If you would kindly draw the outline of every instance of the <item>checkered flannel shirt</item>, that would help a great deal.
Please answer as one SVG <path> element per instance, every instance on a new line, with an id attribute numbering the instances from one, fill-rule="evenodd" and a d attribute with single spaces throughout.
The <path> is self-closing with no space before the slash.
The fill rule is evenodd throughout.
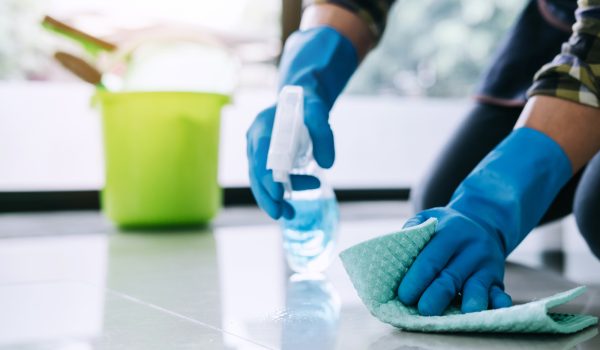
<path id="1" fill-rule="evenodd" d="M 573 27 L 573 33 L 568 42 L 564 43 L 560 54 L 551 62 L 542 67 L 535 76 L 533 85 L 528 93 L 529 96 L 542 95 L 551 96 L 569 100 L 582 104 L 594 107 L 600 107 L 600 82 L 598 78 L 600 74 L 600 0 L 579 0 L 576 15 L 577 20 Z"/>

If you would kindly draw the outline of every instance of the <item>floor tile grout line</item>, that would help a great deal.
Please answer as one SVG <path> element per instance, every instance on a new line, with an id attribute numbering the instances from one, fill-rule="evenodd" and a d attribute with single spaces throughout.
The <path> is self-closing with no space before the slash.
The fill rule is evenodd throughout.
<path id="1" fill-rule="evenodd" d="M 146 306 L 158 311 L 165 313 L 171 316 L 179 318 L 210 329 L 233 336 L 249 342 L 255 345 L 268 349 L 275 350 L 275 349 L 259 343 L 251 339 L 235 334 L 211 325 L 187 316 L 178 313 L 167 309 L 152 303 L 146 302 L 142 300 L 126 294 L 107 288 L 106 287 L 107 292 L 108 292 L 138 304 Z"/>

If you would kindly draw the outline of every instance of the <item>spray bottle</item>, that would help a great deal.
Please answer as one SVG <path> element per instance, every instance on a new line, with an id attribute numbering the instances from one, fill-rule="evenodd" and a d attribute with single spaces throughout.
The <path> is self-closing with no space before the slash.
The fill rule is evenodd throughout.
<path id="1" fill-rule="evenodd" d="M 283 245 L 289 267 L 296 272 L 321 272 L 327 268 L 333 256 L 339 220 L 339 209 L 335 195 L 325 178 L 325 171 L 319 167 L 313 157 L 311 139 L 304 122 L 304 96 L 302 87 L 296 86 L 285 86 L 280 93 L 276 111 L 267 161 L 267 168 L 273 171 L 274 180 L 282 184 L 285 190 L 284 199 L 293 206 L 296 215 L 291 219 L 281 218 L 283 237 Z M 309 175 L 318 178 L 320 182 L 320 188 L 306 190 L 293 190 L 289 175 Z"/>

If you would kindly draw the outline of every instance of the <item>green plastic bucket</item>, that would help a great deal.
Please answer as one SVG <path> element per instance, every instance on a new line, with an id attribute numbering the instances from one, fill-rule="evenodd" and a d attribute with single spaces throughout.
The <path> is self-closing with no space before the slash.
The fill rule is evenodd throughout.
<path id="1" fill-rule="evenodd" d="M 105 158 L 105 186 L 102 193 L 102 208 L 104 213 L 120 227 L 154 227 L 207 224 L 220 210 L 222 194 L 217 180 L 220 115 L 222 107 L 230 101 L 228 96 L 218 94 L 185 92 L 125 92 L 115 93 L 99 91 L 94 99 L 101 107 Z"/>

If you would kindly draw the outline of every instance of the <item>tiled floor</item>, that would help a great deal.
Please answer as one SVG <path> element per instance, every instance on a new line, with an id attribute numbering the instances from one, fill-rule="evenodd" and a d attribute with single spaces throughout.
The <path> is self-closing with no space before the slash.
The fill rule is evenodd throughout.
<path id="1" fill-rule="evenodd" d="M 0 349 L 242 349 L 267 348 L 280 349 L 535 349 L 599 349 L 600 341 L 595 328 L 572 336 L 436 335 L 401 332 L 374 319 L 358 299 L 339 261 L 334 262 L 322 279 L 291 276 L 285 267 L 278 228 L 255 209 L 227 209 L 211 228 L 182 231 L 147 232 L 117 232 L 96 212 L 0 215 Z M 600 315 L 600 266 L 570 232 L 557 242 L 568 248 L 565 254 L 540 254 L 540 249 L 555 232 L 533 234 L 511 260 L 537 266 L 548 260 L 552 269 L 528 267 L 512 263 L 508 266 L 506 284 L 515 301 L 522 302 L 541 297 L 584 283 L 589 285 L 588 293 L 562 310 Z M 407 205 L 392 203 L 362 203 L 343 206 L 339 250 L 371 237 L 398 229 L 408 213 Z M 559 225 L 567 231 L 573 231 L 572 222 Z M 572 282 L 565 278 L 565 274 L 579 283 Z"/>

